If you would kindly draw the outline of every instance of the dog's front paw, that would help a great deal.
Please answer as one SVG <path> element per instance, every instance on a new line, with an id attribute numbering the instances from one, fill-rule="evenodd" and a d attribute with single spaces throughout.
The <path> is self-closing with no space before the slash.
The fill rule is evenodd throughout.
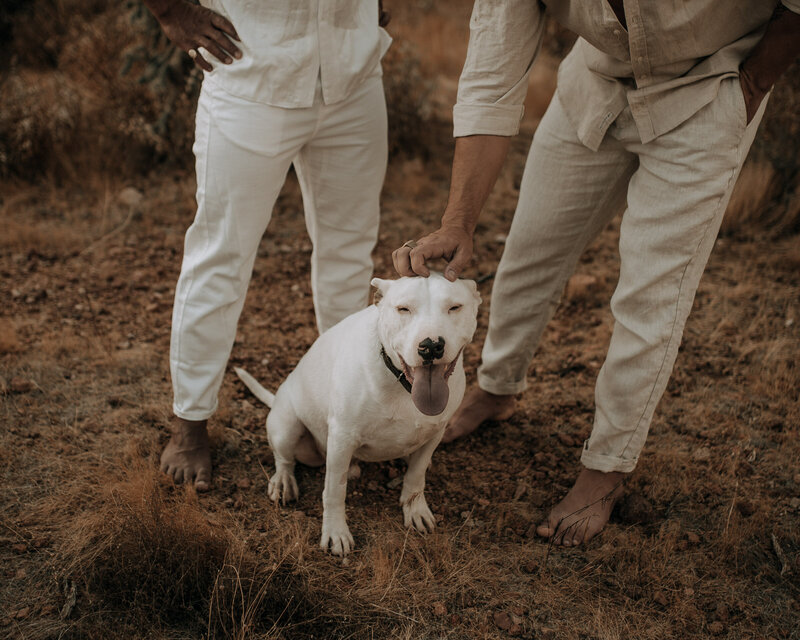
<path id="1" fill-rule="evenodd" d="M 293 472 L 286 470 L 277 470 L 268 483 L 268 497 L 274 502 L 280 501 L 284 504 L 289 501 L 296 500 L 299 496 L 299 489 Z"/>
<path id="2" fill-rule="evenodd" d="M 354 540 L 344 519 L 327 519 L 323 517 L 322 534 L 321 536 L 320 547 L 326 550 L 330 549 L 331 553 L 338 556 L 344 556 L 354 549 Z"/>
<path id="3" fill-rule="evenodd" d="M 405 526 L 414 528 L 421 533 L 428 533 L 433 531 L 435 527 L 435 518 L 427 504 L 423 493 L 418 493 L 402 504 Z"/>

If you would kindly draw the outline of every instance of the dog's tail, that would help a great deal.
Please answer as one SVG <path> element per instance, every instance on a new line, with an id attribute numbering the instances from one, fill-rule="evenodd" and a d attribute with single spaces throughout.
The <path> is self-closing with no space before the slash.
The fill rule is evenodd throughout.
<path id="1" fill-rule="evenodd" d="M 265 388 L 250 374 L 245 370 L 236 366 L 234 370 L 238 377 L 255 396 L 270 408 L 273 406 L 275 398 L 274 394 Z"/>

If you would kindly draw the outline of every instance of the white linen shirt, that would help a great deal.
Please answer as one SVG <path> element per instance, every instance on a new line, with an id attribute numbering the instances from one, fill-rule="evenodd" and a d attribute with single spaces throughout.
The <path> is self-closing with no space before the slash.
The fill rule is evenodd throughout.
<path id="1" fill-rule="evenodd" d="M 760 0 L 694 0 L 680 3 L 651 0 L 623 0 L 627 29 L 621 24 L 607 0 L 476 0 L 470 24 L 470 41 L 453 115 L 455 137 L 482 134 L 508 136 L 518 133 L 530 70 L 541 43 L 545 9 L 562 25 L 578 34 L 578 41 L 559 67 L 557 94 L 583 145 L 597 151 L 607 129 L 628 104 L 644 144 L 680 125 L 715 98 L 723 78 L 737 75 L 739 66 L 760 39 L 778 1 Z M 787 9 L 800 13 L 800 0 L 782 0 Z"/>
<path id="2" fill-rule="evenodd" d="M 333 104 L 344 100 L 369 76 L 381 73 L 379 61 L 391 43 L 391 38 L 378 24 L 378 0 L 201 0 L 201 4 L 223 15 L 234 25 L 241 40 L 238 44 L 243 57 L 227 66 L 209 54 L 204 55 L 214 66 L 213 71 L 205 73 L 205 81 L 210 81 L 232 95 L 248 100 L 284 108 L 300 108 L 312 106 L 317 89 L 320 85 L 324 104 Z"/>

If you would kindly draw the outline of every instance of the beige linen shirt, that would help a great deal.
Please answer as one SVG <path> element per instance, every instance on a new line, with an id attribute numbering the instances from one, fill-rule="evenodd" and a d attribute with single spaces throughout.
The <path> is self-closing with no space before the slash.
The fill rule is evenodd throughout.
<path id="1" fill-rule="evenodd" d="M 676 3 L 653 0 L 623 0 L 627 27 L 623 27 L 607 0 L 476 0 L 471 20 L 469 48 L 459 84 L 458 99 L 454 109 L 454 133 L 455 137 L 482 134 L 508 136 L 518 133 L 530 70 L 541 43 L 545 10 L 562 25 L 578 34 L 579 39 L 559 68 L 557 94 L 582 143 L 596 151 L 607 130 L 628 104 L 642 140 L 646 143 L 678 126 L 715 98 L 723 78 L 738 75 L 738 67 L 761 38 L 778 1 L 764 0 L 694 0 Z M 800 13 L 800 0 L 782 0 L 787 9 Z"/>
<path id="2" fill-rule="evenodd" d="M 312 106 L 319 81 L 324 104 L 333 104 L 346 99 L 368 76 L 380 73 L 379 61 L 391 43 L 391 38 L 378 24 L 378 0 L 201 0 L 201 4 L 223 15 L 231 21 L 241 39 L 242 58 L 225 65 L 209 54 L 205 56 L 214 66 L 213 71 L 206 73 L 206 81 L 211 81 L 227 92 L 241 98 L 278 107 L 299 108 Z"/>

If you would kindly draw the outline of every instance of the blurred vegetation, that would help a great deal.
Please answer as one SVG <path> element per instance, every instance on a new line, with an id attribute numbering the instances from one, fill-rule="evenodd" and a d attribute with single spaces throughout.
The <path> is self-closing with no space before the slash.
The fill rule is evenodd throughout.
<path id="1" fill-rule="evenodd" d="M 145 173 L 155 168 L 189 168 L 192 164 L 193 116 L 202 73 L 164 37 L 156 21 L 138 0 L 117 3 L 106 0 L 4 0 L 0 6 L 0 87 L 4 103 L 0 115 L 0 177 L 34 179 L 45 175 L 59 181 L 69 181 L 88 172 Z M 796 149 L 800 125 L 800 65 L 795 65 L 776 87 L 723 231 L 731 233 L 749 221 L 780 232 L 800 230 L 800 160 Z M 426 155 L 441 146 L 432 144 L 436 122 L 430 98 L 434 80 L 424 75 L 418 53 L 410 42 L 397 39 L 384 60 L 384 79 L 389 115 L 389 144 L 391 154 Z M 575 35 L 549 22 L 544 47 L 550 53 L 560 58 L 571 48 Z"/>

